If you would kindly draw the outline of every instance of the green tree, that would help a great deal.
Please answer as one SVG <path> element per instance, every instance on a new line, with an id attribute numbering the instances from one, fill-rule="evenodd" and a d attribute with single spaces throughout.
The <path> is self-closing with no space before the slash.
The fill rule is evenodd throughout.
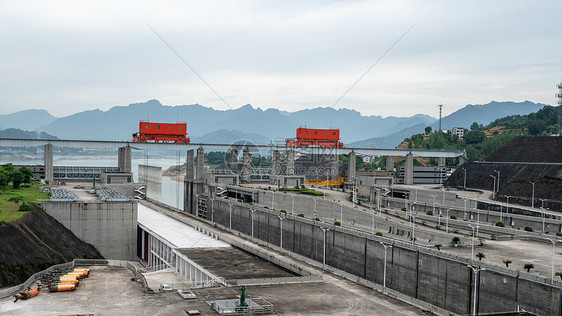
<path id="1" fill-rule="evenodd" d="M 483 131 L 475 130 L 477 131 L 471 131 L 467 133 L 464 135 L 464 139 L 467 145 L 470 144 L 474 144 L 481 143 L 485 138 L 486 140 L 486 136 Z"/>
<path id="2" fill-rule="evenodd" d="M 9 176 L 5 170 L 0 170 L 0 187 L 4 187 L 3 188 L 8 185 L 9 181 Z"/>
<path id="3" fill-rule="evenodd" d="M 505 267 L 509 268 L 509 264 L 513 262 L 510 260 L 503 260 L 503 263 L 507 266 Z"/>
<path id="4" fill-rule="evenodd" d="M 430 134 L 432 130 L 432 127 L 431 126 L 427 126 L 425 129 L 425 134 Z"/>
<path id="5" fill-rule="evenodd" d="M 522 267 L 528 271 L 526 272 L 530 272 L 530 270 L 534 268 L 534 265 L 532 264 L 524 264 L 524 267 Z"/>
<path id="6" fill-rule="evenodd" d="M 475 255 L 479 260 L 480 261 L 484 258 L 486 257 L 484 253 L 480 252 Z"/>
<path id="7" fill-rule="evenodd" d="M 21 167 L 19 170 L 23 176 L 24 178 L 23 183 L 31 183 L 31 179 L 33 178 L 33 174 L 32 170 L 26 167 Z"/>
<path id="8" fill-rule="evenodd" d="M 12 184 L 14 189 L 20 188 L 19 187 L 24 180 L 24 175 L 19 171 L 21 170 L 17 170 L 12 173 Z"/>

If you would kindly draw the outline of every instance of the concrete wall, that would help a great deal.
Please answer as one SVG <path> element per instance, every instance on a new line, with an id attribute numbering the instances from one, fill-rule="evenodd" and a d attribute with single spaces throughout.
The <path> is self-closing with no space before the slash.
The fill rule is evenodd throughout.
<path id="1" fill-rule="evenodd" d="M 76 202 L 49 202 L 41 205 L 47 213 L 73 232 L 76 236 L 85 242 L 92 244 L 106 259 L 135 260 L 136 256 L 137 230 L 137 202 L 96 202 L 92 203 Z"/>
<path id="2" fill-rule="evenodd" d="M 256 205 L 248 205 L 231 200 L 217 199 L 214 206 L 214 222 L 248 235 L 252 235 L 256 238 L 273 245 L 281 246 L 281 222 L 282 224 L 282 248 L 321 263 L 325 260 L 327 265 L 358 277 L 359 281 L 364 280 L 382 284 L 384 280 L 384 258 L 385 250 L 380 243 L 393 243 L 393 247 L 387 249 L 387 262 L 386 284 L 388 288 L 455 313 L 464 314 L 471 314 L 474 280 L 474 275 L 463 258 L 448 256 L 436 251 L 411 247 L 407 244 L 345 230 L 331 225 L 262 208 Z M 479 263 L 488 270 L 481 272 L 478 294 L 478 313 L 518 310 L 517 307 L 542 315 L 559 315 L 560 291 L 558 285 L 552 286 L 530 275 L 518 276 L 507 270 Z M 309 214 L 314 211 L 301 200 L 297 212 Z M 317 204 L 316 214 L 320 216 L 334 214 L 324 210 L 323 204 Z M 275 198 L 274 206 L 284 206 L 284 195 Z"/>

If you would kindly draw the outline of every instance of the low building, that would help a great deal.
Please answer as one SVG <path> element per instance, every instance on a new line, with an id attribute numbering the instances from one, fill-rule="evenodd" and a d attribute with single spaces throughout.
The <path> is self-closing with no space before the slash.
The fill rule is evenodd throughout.
<path id="1" fill-rule="evenodd" d="M 451 132 L 453 135 L 457 135 L 459 139 L 463 139 L 464 134 L 465 130 L 465 128 L 459 127 L 454 127 L 451 131 Z"/>

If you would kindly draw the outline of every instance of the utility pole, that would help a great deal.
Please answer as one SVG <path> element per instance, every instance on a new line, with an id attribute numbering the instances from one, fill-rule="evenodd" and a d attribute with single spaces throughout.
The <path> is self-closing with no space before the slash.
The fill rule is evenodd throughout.
<path id="1" fill-rule="evenodd" d="M 443 130 L 442 129 L 442 109 L 443 105 L 441 104 L 438 105 L 439 109 L 439 131 Z"/>
<path id="2" fill-rule="evenodd" d="M 557 87 L 559 89 L 559 93 L 555 94 L 558 99 L 558 125 L 559 131 L 558 136 L 561 137 L 562 137 L 562 82 L 558 84 Z"/>

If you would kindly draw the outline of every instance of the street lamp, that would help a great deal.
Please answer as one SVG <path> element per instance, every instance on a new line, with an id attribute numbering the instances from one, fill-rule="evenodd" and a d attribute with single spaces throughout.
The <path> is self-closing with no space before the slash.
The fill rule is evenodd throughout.
<path id="1" fill-rule="evenodd" d="M 473 262 L 474 254 L 474 247 L 475 227 L 469 224 L 468 224 L 472 229 L 472 237 L 471 254 L 471 262 Z"/>
<path id="2" fill-rule="evenodd" d="M 473 270 L 474 274 L 474 290 L 473 309 L 473 315 L 476 315 L 477 297 L 477 277 L 480 271 L 484 271 L 486 270 L 485 268 L 481 268 L 479 267 L 475 268 L 470 265 L 466 265 Z"/>
<path id="3" fill-rule="evenodd" d="M 232 229 L 232 203 L 228 203 L 230 208 L 229 210 L 230 214 L 229 221 L 229 228 Z"/>
<path id="4" fill-rule="evenodd" d="M 544 202 L 548 200 L 546 199 L 539 198 L 538 200 L 542 201 L 541 202 L 541 208 L 544 208 Z"/>
<path id="5" fill-rule="evenodd" d="M 280 219 L 280 247 L 282 250 L 283 246 L 283 226 L 282 228 L 283 217 L 279 215 L 278 216 Z"/>
<path id="6" fill-rule="evenodd" d="M 343 226 L 343 204 L 341 202 L 337 202 L 340 204 L 340 225 Z"/>
<path id="7" fill-rule="evenodd" d="M 449 211 L 453 209 L 451 208 L 449 208 L 446 212 L 446 217 L 447 215 L 446 220 L 446 233 L 448 233 L 448 225 L 449 215 Z"/>
<path id="8" fill-rule="evenodd" d="M 274 203 L 275 191 L 272 191 L 272 204 L 271 208 L 273 211 L 274 207 Z"/>
<path id="9" fill-rule="evenodd" d="M 212 198 L 210 198 L 211 202 L 211 222 L 214 222 L 214 199 Z"/>
<path id="10" fill-rule="evenodd" d="M 316 209 L 317 199 L 315 198 L 313 198 L 314 202 L 314 213 L 313 218 L 315 221 L 316 217 Z"/>
<path id="11" fill-rule="evenodd" d="M 497 173 L 497 188 L 496 192 L 499 193 L 500 187 L 500 171 L 496 170 L 493 171 Z"/>
<path id="12" fill-rule="evenodd" d="M 413 215 L 409 215 L 411 216 L 412 226 L 412 246 L 415 247 L 415 217 L 417 217 Z"/>
<path id="13" fill-rule="evenodd" d="M 531 200 L 532 204 L 531 207 L 534 208 L 534 200 L 535 188 L 535 184 L 534 182 L 530 182 L 528 183 L 532 184 L 532 202 Z"/>
<path id="14" fill-rule="evenodd" d="M 550 238 L 548 238 L 544 237 L 552 243 L 552 263 L 551 278 L 552 284 L 554 281 L 554 261 L 555 243 L 558 242 L 560 241 L 558 240 L 554 240 Z"/>
<path id="15" fill-rule="evenodd" d="M 369 207 L 370 211 L 371 209 L 372 215 L 372 235 L 374 235 L 374 225 L 375 215 L 374 215 L 375 213 L 373 209 L 374 208 Z"/>
<path id="16" fill-rule="evenodd" d="M 384 248 L 385 255 L 384 256 L 384 265 L 383 282 L 383 288 L 386 288 L 386 275 L 387 257 L 387 248 L 392 248 L 392 245 L 387 245 L 382 242 L 379 241 L 379 242 Z"/>
<path id="17" fill-rule="evenodd" d="M 435 202 L 436 204 L 435 200 L 436 196 L 434 195 L 430 195 L 433 199 L 433 212 L 435 212 Z"/>
<path id="18" fill-rule="evenodd" d="M 464 173 L 464 181 L 463 186 L 466 191 L 466 177 L 467 179 L 466 169 L 467 168 L 463 167 Z"/>
<path id="19" fill-rule="evenodd" d="M 251 213 L 251 235 L 253 239 L 254 236 L 254 212 L 257 210 L 253 209 L 250 209 Z"/>
<path id="20" fill-rule="evenodd" d="M 496 190 L 495 192 L 496 184 L 496 177 L 494 175 L 490 175 L 490 178 L 491 176 L 494 180 L 493 185 L 493 187 L 492 194 L 493 192 L 492 199 L 495 199 L 495 194 Z"/>
<path id="21" fill-rule="evenodd" d="M 323 269 L 326 263 L 326 239 L 327 231 L 329 231 L 329 229 L 321 226 L 320 228 L 323 230 L 324 237 L 323 242 Z"/>
<path id="22" fill-rule="evenodd" d="M 292 202 L 291 215 L 295 216 L 294 215 L 294 196 L 296 195 L 292 194 L 291 193 Z"/>
<path id="23" fill-rule="evenodd" d="M 542 207 L 539 209 L 543 210 L 539 212 L 542 214 L 543 221 L 542 219 L 542 232 L 544 235 L 545 231 L 545 209 Z"/>

